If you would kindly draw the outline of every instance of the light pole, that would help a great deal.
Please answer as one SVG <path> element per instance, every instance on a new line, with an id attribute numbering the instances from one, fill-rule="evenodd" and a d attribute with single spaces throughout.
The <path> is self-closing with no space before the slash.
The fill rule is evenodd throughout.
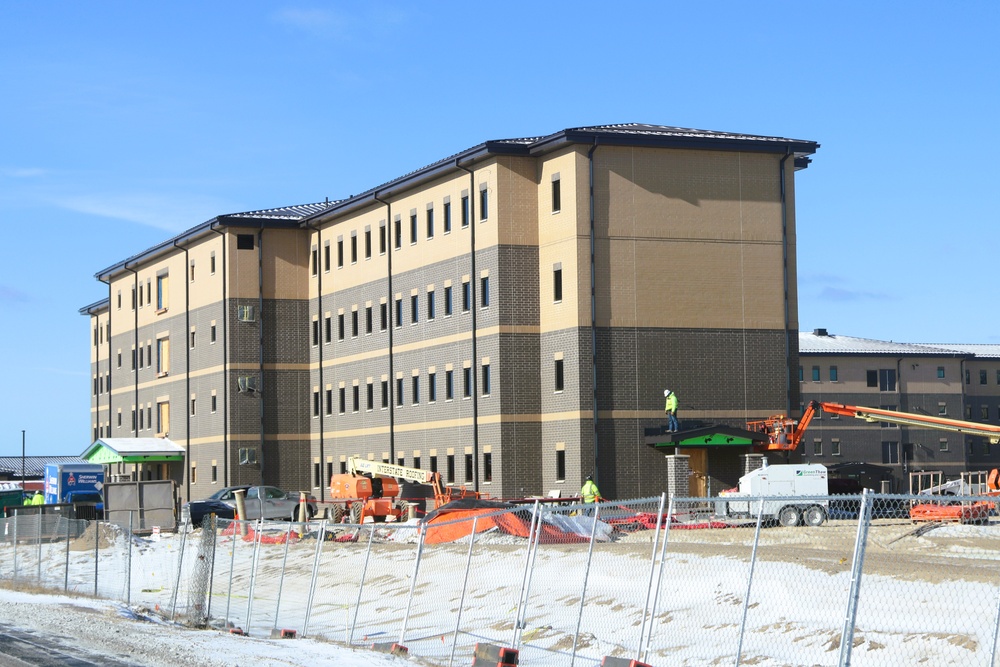
<path id="1" fill-rule="evenodd" d="M 22 430 L 22 474 L 21 478 L 22 488 L 22 495 L 26 489 L 25 482 L 25 430 Z"/>

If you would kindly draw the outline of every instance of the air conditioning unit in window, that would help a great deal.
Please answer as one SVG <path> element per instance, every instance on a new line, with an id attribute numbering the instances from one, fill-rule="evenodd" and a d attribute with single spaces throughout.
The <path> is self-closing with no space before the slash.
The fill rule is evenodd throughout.
<path id="1" fill-rule="evenodd" d="M 238 376 L 238 389 L 239 393 L 255 393 L 259 391 L 257 376 Z"/>
<path id="2" fill-rule="evenodd" d="M 256 448 L 239 448 L 239 465 L 253 465 L 257 463 L 257 452 Z"/>
<path id="3" fill-rule="evenodd" d="M 255 307 L 252 305 L 240 305 L 238 308 L 238 321 L 243 322 L 256 322 L 255 313 Z"/>

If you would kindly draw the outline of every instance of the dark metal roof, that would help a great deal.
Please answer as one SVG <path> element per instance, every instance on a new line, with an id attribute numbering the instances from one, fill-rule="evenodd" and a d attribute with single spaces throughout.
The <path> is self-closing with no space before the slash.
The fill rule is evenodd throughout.
<path id="1" fill-rule="evenodd" d="M 24 461 L 25 478 L 32 477 L 43 477 L 45 465 L 51 463 L 87 463 L 87 461 L 77 456 L 25 456 Z M 16 456 L 0 456 L 0 471 L 20 478 L 22 469 L 22 457 Z"/>
<path id="2" fill-rule="evenodd" d="M 218 227 L 232 227 L 251 226 L 257 228 L 262 226 L 266 228 L 298 227 L 301 221 L 307 217 L 322 211 L 338 202 L 328 202 L 297 205 L 220 215 L 187 230 L 167 240 L 127 258 L 96 273 L 95 277 L 102 282 L 130 267 L 134 267 L 142 261 L 148 261 L 172 249 L 182 242 L 196 239 L 208 234 Z M 87 314 L 82 308 L 80 313 Z"/>
<path id="3" fill-rule="evenodd" d="M 469 164 L 493 155 L 540 155 L 570 144 L 665 147 L 679 148 L 783 153 L 794 157 L 795 168 L 805 168 L 810 162 L 809 156 L 820 147 L 817 142 L 777 137 L 634 123 L 623 124 L 591 126 L 566 129 L 547 136 L 490 140 L 455 154 L 331 205 L 329 209 L 308 218 L 304 224 L 309 224 L 326 213 L 343 213 L 371 203 L 378 197 L 389 197 L 395 189 L 412 187 L 421 182 L 433 179 L 458 168 L 458 164 Z"/>

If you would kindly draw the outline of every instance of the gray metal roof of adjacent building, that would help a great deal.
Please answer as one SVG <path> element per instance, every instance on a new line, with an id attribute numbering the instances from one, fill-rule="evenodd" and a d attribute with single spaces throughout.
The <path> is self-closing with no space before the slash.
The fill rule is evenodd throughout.
<path id="1" fill-rule="evenodd" d="M 56 463 L 87 463 L 87 461 L 78 456 L 26 456 L 23 460 L 25 477 L 44 477 L 45 464 Z M 0 456 L 0 471 L 20 477 L 22 469 L 22 456 Z"/>
<path id="2" fill-rule="evenodd" d="M 888 355 L 962 357 L 970 356 L 974 353 L 959 349 L 955 346 L 917 344 L 855 337 L 828 333 L 826 329 L 816 329 L 812 332 L 799 332 L 799 355 Z"/>

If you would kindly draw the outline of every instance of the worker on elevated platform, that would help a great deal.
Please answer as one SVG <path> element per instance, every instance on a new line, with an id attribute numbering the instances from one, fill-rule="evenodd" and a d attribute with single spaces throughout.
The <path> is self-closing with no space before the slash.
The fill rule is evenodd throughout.
<path id="1" fill-rule="evenodd" d="M 676 415 L 678 407 L 678 400 L 676 394 L 668 389 L 664 389 L 665 403 L 665 413 L 668 419 L 668 432 L 676 432 L 680 429 Z"/>

